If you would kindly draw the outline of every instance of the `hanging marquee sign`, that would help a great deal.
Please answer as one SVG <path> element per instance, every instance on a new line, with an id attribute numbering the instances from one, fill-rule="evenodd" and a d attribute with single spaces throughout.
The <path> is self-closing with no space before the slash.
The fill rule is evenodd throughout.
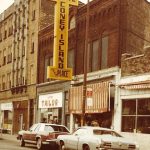
<path id="1" fill-rule="evenodd" d="M 56 1 L 55 8 L 55 16 L 54 33 L 54 45 L 53 66 L 48 66 L 47 70 L 47 77 L 49 78 L 61 80 L 71 80 L 72 78 L 72 68 L 67 68 L 67 64 L 68 46 L 68 19 L 69 9 L 69 5 L 73 5 L 77 6 L 78 4 L 78 0 L 53 0 Z"/>

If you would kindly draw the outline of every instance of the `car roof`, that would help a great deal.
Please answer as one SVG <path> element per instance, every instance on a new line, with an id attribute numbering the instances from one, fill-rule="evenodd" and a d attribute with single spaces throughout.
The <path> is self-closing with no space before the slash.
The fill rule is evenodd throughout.
<path id="1" fill-rule="evenodd" d="M 84 128 L 92 130 L 94 129 L 101 130 L 114 131 L 112 129 L 100 127 L 87 126 L 83 126 L 78 128 Z"/>
<path id="2" fill-rule="evenodd" d="M 46 123 L 38 123 L 36 124 L 46 125 L 59 126 L 66 127 L 63 125 L 56 124 Z"/>

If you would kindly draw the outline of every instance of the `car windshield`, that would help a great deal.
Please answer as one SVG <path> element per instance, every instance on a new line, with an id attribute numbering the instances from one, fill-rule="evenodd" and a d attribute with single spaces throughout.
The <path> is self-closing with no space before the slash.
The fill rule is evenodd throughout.
<path id="1" fill-rule="evenodd" d="M 113 131 L 105 130 L 99 130 L 95 129 L 94 131 L 93 129 L 93 134 L 96 135 L 110 135 L 118 137 L 120 137 L 122 136 L 117 133 Z"/>

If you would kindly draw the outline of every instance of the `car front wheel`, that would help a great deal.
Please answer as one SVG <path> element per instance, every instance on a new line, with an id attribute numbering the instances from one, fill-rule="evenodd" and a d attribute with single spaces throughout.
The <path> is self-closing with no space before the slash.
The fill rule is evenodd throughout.
<path id="1" fill-rule="evenodd" d="M 60 141 L 60 150 L 65 150 L 65 146 L 63 141 Z"/>
<path id="2" fill-rule="evenodd" d="M 83 148 L 83 150 L 90 150 L 89 146 L 88 145 L 84 145 Z"/>
<path id="3" fill-rule="evenodd" d="M 24 142 L 22 135 L 20 138 L 20 146 L 23 147 L 25 146 L 25 140 Z"/>
<path id="4" fill-rule="evenodd" d="M 37 140 L 37 148 L 38 150 L 42 150 L 43 144 L 42 145 L 42 141 L 39 137 Z"/>

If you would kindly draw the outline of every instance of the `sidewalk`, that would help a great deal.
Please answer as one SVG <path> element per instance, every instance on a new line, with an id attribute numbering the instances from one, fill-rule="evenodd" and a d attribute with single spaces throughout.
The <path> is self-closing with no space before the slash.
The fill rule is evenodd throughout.
<path id="1" fill-rule="evenodd" d="M 0 140 L 3 139 L 13 141 L 17 141 L 17 137 L 16 139 L 17 135 L 5 134 L 0 134 Z"/>

